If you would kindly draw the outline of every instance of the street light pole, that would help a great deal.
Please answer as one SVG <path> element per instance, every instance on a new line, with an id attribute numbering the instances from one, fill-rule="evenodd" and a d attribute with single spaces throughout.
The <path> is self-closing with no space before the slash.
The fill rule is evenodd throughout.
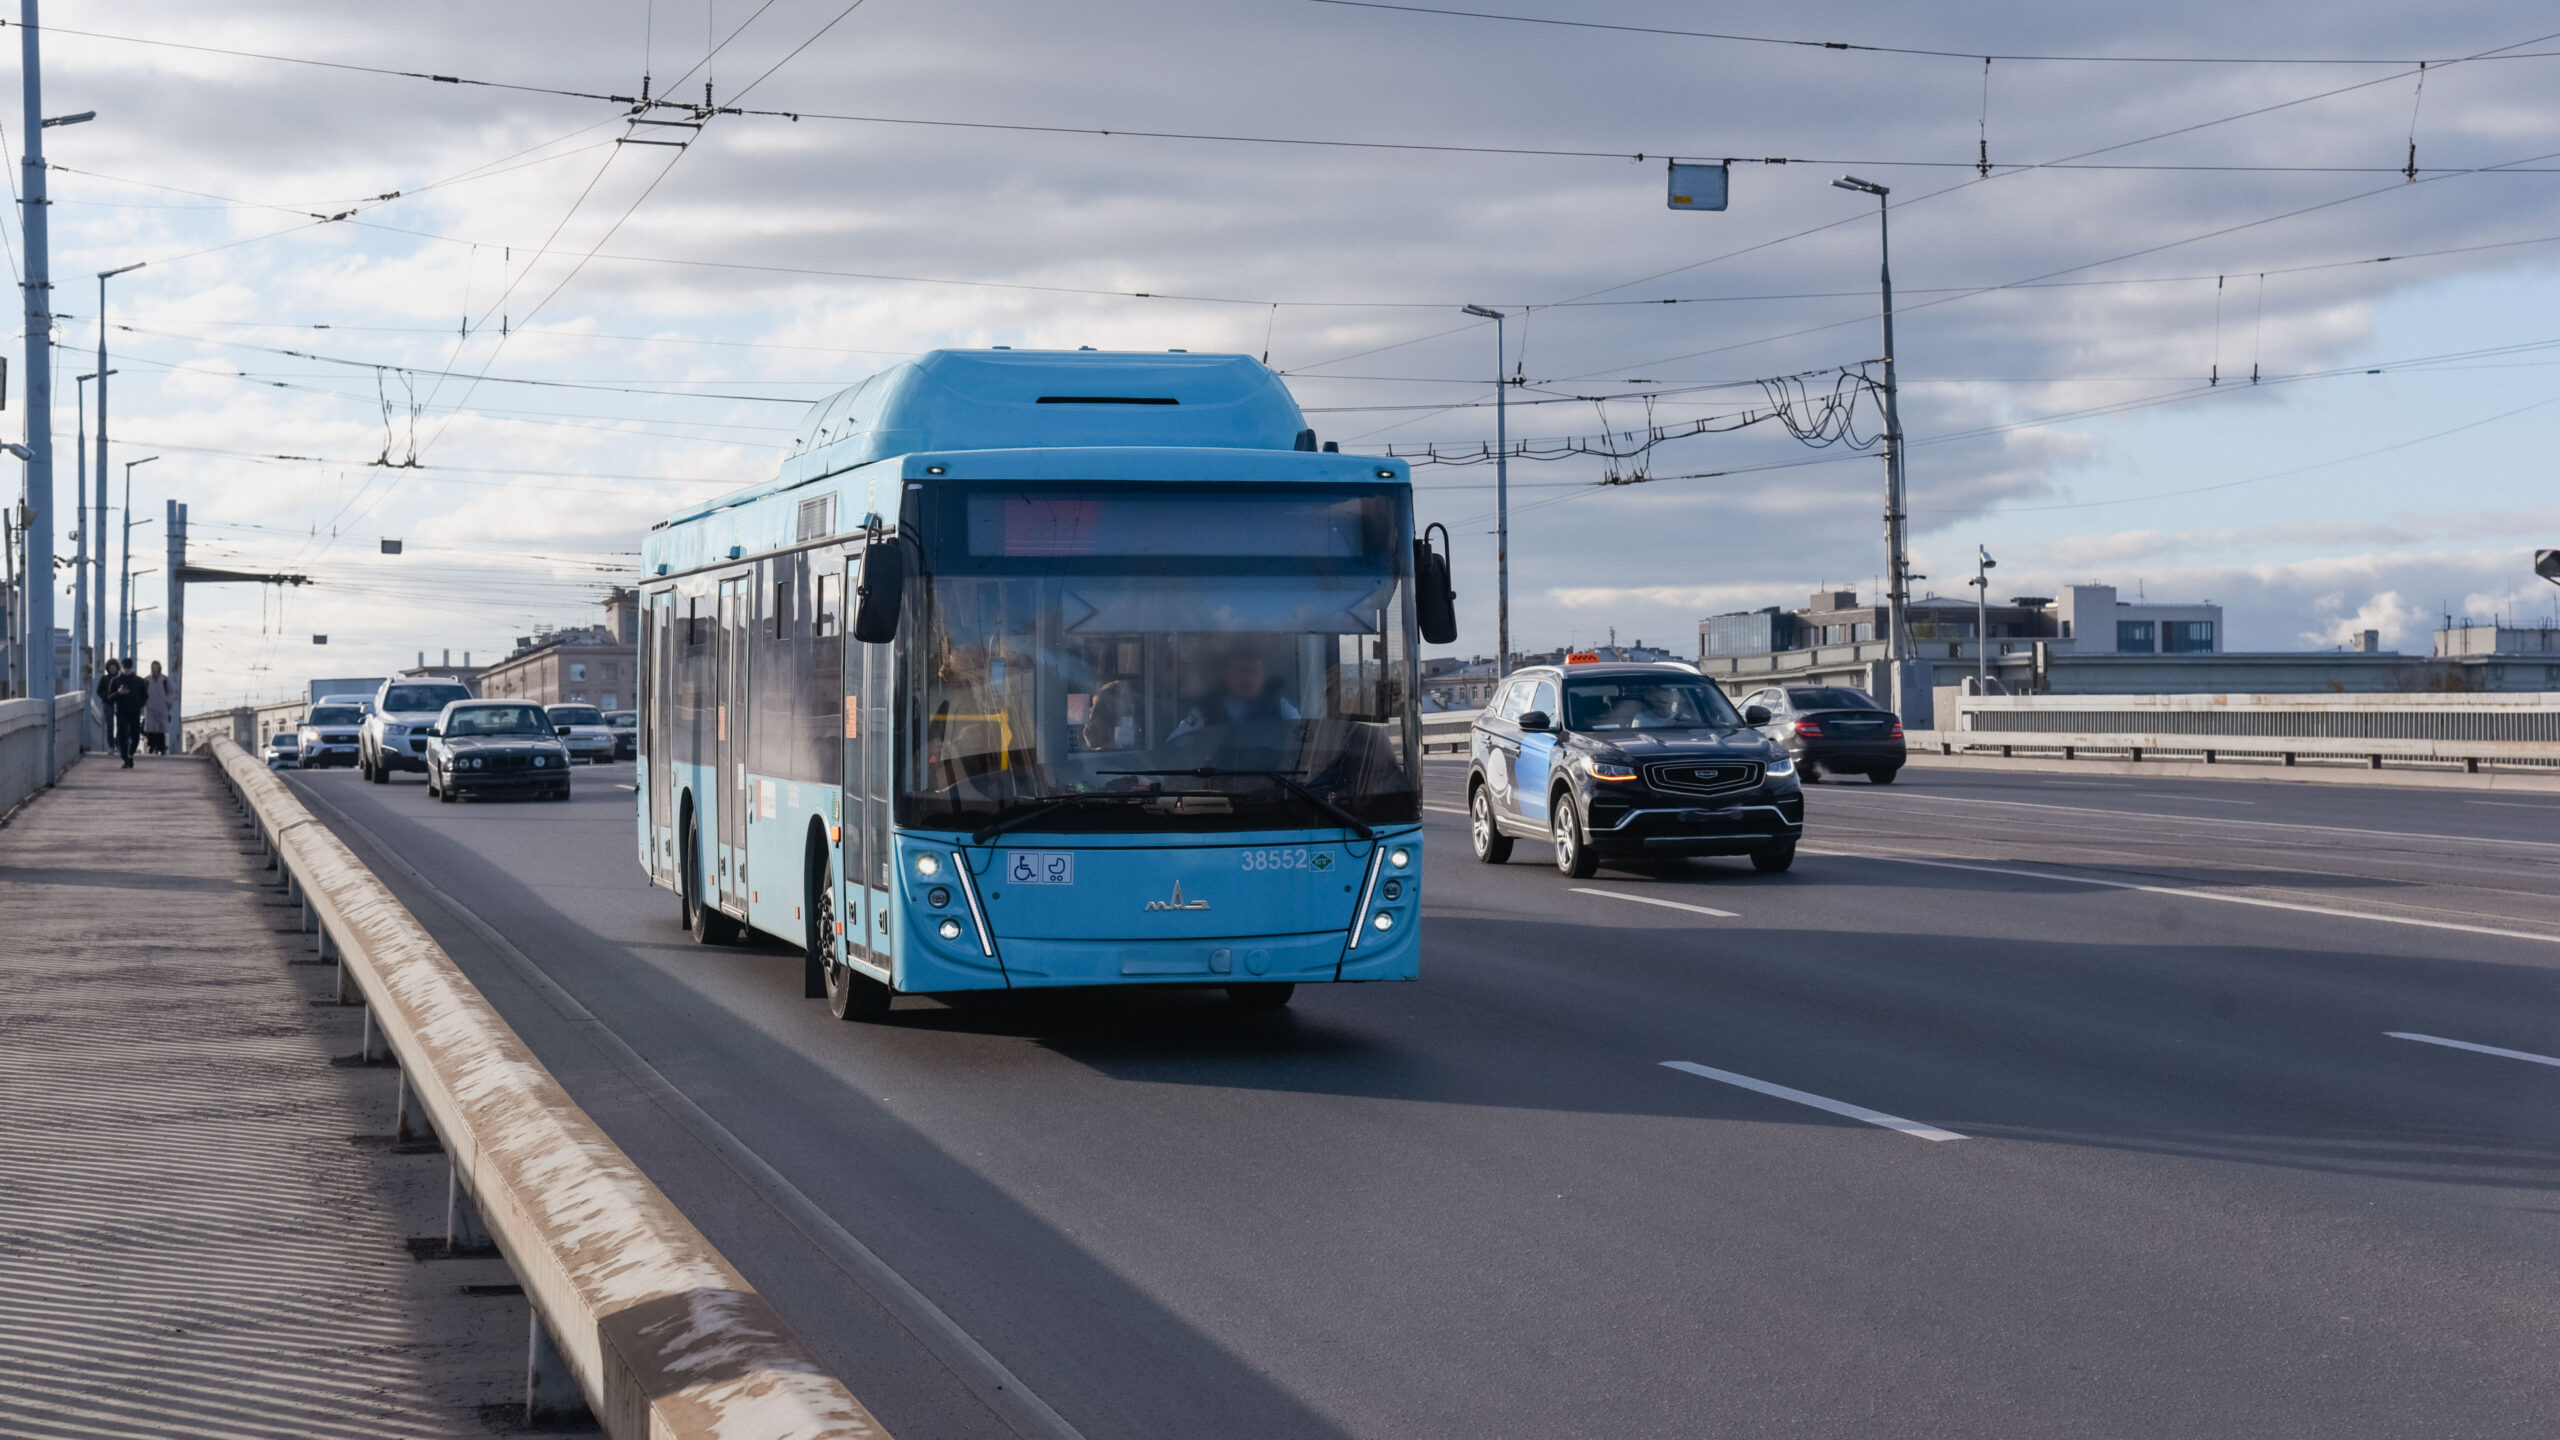
<path id="1" fill-rule="evenodd" d="M 1505 313 L 1477 305 L 1467 305 L 1462 313 L 1495 321 L 1497 328 L 1496 396 L 1497 400 L 1497 640 L 1496 679 L 1507 675 L 1511 651 L 1508 622 L 1507 429 L 1507 382 L 1504 374 L 1507 352 L 1504 340 Z"/>
<path id="2" fill-rule="evenodd" d="M 44 731 L 41 778 L 49 784 L 58 771 L 60 739 L 53 698 L 58 690 L 53 651 L 53 469 L 51 443 L 50 287 L 41 88 L 38 0 L 20 0 L 24 150 L 20 191 L 27 270 L 23 286 L 27 412 L 22 458 L 26 461 L 27 531 L 28 690 L 43 705 Z"/>
<path id="3" fill-rule="evenodd" d="M 108 442 L 108 376 L 114 373 L 107 365 L 107 279 L 141 268 L 143 261 L 123 266 L 97 275 L 99 289 L 97 366 L 100 390 L 99 426 L 96 442 L 96 525 L 100 549 L 100 582 L 95 602 L 96 614 L 95 631 L 103 641 L 107 623 L 104 552 L 109 471 Z"/>
<path id="4" fill-rule="evenodd" d="M 1908 712 L 1904 672 L 1909 653 L 1908 611 L 1908 572 L 1905 527 L 1903 436 L 1899 420 L 1889 250 L 1889 188 L 1845 175 L 1832 183 L 1836 187 L 1874 195 L 1879 200 L 1880 272 L 1883 349 L 1883 397 L 1887 472 L 1886 535 L 1888 547 L 1888 659 L 1892 665 L 1897 712 Z"/>
<path id="5" fill-rule="evenodd" d="M 1977 606 L 1978 694 L 1988 694 L 1987 569 L 1996 567 L 1996 562 L 1987 554 L 1987 548 L 1977 544 L 1977 574 L 1971 583 L 1977 588 Z"/>
<path id="6" fill-rule="evenodd" d="M 136 466 L 158 459 L 157 455 L 126 462 L 123 513 L 123 542 L 118 607 L 117 643 L 120 654 L 130 669 L 138 646 L 132 631 L 131 593 L 132 562 L 130 532 L 134 523 L 131 510 L 131 470 Z"/>

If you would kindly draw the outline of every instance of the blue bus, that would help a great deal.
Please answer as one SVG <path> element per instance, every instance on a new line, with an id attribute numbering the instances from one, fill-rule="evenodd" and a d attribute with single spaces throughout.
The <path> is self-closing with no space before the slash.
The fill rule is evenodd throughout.
<path id="1" fill-rule="evenodd" d="M 661 521 L 645 539 L 638 734 L 639 851 L 654 883 L 677 892 L 683 923 L 704 944 L 759 931 L 805 950 L 807 992 L 847 1020 L 879 1016 L 895 994 L 1129 984 L 1221 987 L 1240 1006 L 1282 1006 L 1302 982 L 1415 979 L 1422 856 L 1415 639 L 1454 639 L 1446 549 L 1416 535 L 1404 463 L 1322 450 L 1278 376 L 1248 356 L 992 350 L 929 352 L 817 404 L 773 480 Z"/>

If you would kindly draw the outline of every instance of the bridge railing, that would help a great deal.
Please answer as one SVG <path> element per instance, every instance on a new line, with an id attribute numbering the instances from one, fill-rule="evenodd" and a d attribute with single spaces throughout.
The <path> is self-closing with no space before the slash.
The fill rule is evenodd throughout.
<path id="1" fill-rule="evenodd" d="M 1927 738 L 1943 753 L 2056 754 L 2081 759 L 2084 752 L 2142 758 L 2199 757 L 2207 764 L 2231 757 L 2270 758 L 2288 766 L 2303 758 L 2355 760 L 2379 770 L 2388 762 L 2458 763 L 2472 772 L 2484 764 L 2560 765 L 2560 693 L 2434 693 L 1971 696 L 1939 691 L 1940 728 Z"/>
<path id="2" fill-rule="evenodd" d="M 58 696 L 53 703 L 58 735 L 53 772 L 44 773 L 45 703 L 37 698 L 0 700 L 0 816 L 4 816 L 35 793 L 56 782 L 81 752 L 80 728 L 84 696 L 77 691 Z"/>
<path id="3" fill-rule="evenodd" d="M 1464 753 L 1468 750 L 1470 729 L 1480 709 L 1460 712 L 1444 712 L 1426 713 L 1421 716 L 1422 747 L 1424 754 L 1443 753 Z"/>
<path id="4" fill-rule="evenodd" d="M 535 1311 L 529 1343 L 528 1413 L 572 1409 L 578 1395 L 616 1440 L 769 1440 L 773 1437 L 886 1437 L 862 1404 L 815 1360 L 758 1293 L 572 1099 L 404 906 L 275 776 L 226 736 L 208 746 L 282 886 L 301 900 L 305 926 L 340 967 L 341 997 L 366 1004 L 366 1058 L 387 1046 L 404 1081 L 403 1117 L 413 1097 L 452 1164 L 448 1245 L 487 1239 L 511 1265 Z"/>

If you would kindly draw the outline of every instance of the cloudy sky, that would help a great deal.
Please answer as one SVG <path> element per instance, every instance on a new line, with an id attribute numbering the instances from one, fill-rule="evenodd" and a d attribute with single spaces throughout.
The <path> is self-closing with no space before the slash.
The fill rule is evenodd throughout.
<path id="1" fill-rule="evenodd" d="M 1838 371 L 1876 359 L 1876 202 L 1830 185 L 1844 171 L 1890 186 L 1917 587 L 1961 595 L 1975 543 L 1992 547 L 2004 596 L 2080 580 L 2225 605 L 2234 648 L 2327 646 L 2364 627 L 2420 651 L 2441 613 L 2547 615 L 2559 593 L 2530 576 L 2530 547 L 2560 542 L 2551 458 L 2560 430 L 2560 17 L 2534 4 L 2283 6 L 1735 6 L 1667 0 L 1484 0 L 1482 10 L 1576 26 L 1305 0 L 631 0 L 533 5 L 55 4 L 45 7 L 45 111 L 100 119 L 48 132 L 60 360 L 55 428 L 68 510 L 77 375 L 93 368 L 100 270 L 147 262 L 109 283 L 114 473 L 133 458 L 137 567 L 158 569 L 162 500 L 190 502 L 199 561 L 311 574 L 306 590 L 200 589 L 191 596 L 191 705 L 288 694 L 308 675 L 369 675 L 448 648 L 484 660 L 539 626 L 582 623 L 666 510 L 767 476 L 803 404 L 912 352 L 947 345 L 1228 349 L 1269 356 L 1324 434 L 1350 449 L 1467 455 L 1491 436 L 1495 333 L 1461 305 L 1510 310 L 1511 433 L 1563 458 L 1512 465 L 1515 638 L 1527 648 L 1617 636 L 1692 648 L 1699 616 L 1873 582 L 1882 567 L 1880 461 L 1760 423 L 1603 460 L 1596 438 L 1767 415 L 1780 376 L 1811 418 Z M 1491 468 L 1416 467 L 1419 515 L 1456 531 L 1466 653 L 1492 648 Z M 1664 155 L 1740 158 L 1721 214 L 1666 208 Z M 718 114 L 699 131 L 625 124 L 620 96 L 652 91 L 778 114 Z"/>

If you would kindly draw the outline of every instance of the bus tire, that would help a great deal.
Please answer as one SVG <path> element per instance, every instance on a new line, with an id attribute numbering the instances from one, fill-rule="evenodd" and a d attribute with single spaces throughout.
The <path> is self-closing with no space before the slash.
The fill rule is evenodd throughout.
<path id="1" fill-rule="evenodd" d="M 864 1022 L 886 1017 L 896 992 L 889 986 L 837 960 L 834 942 L 835 912 L 831 867 L 824 857 L 824 850 L 813 843 L 819 854 L 811 869 L 818 883 L 809 910 L 813 917 L 809 954 L 812 971 L 831 1013 L 841 1021 Z"/>
<path id="2" fill-rule="evenodd" d="M 826 971 L 834 964 L 836 918 L 831 866 L 826 853 L 822 831 L 811 835 L 803 912 L 808 918 L 804 947 L 804 998 L 827 998 L 828 992 Z"/>
<path id="3" fill-rule="evenodd" d="M 1296 988 L 1295 982 L 1257 982 L 1227 985 L 1225 991 L 1229 1002 L 1237 1008 L 1247 1010 L 1274 1010 L 1288 1007 Z"/>

